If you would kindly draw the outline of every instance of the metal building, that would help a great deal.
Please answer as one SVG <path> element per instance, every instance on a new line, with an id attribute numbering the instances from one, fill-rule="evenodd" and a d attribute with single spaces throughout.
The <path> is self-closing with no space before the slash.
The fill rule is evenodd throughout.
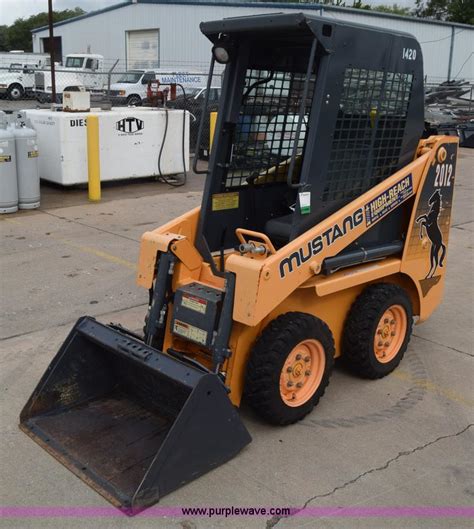
<path id="1" fill-rule="evenodd" d="M 433 82 L 462 78 L 474 81 L 474 26 L 401 16 L 362 10 L 312 4 L 267 3 L 184 0 L 130 0 L 82 16 L 55 24 L 55 46 L 61 56 L 71 53 L 89 52 L 102 54 L 110 64 L 119 58 L 118 68 L 158 68 L 206 70 L 210 57 L 209 41 L 199 32 L 199 22 L 222 18 L 276 12 L 293 12 L 311 10 L 329 18 L 346 20 L 384 28 L 400 30 L 413 34 L 419 41 L 423 50 L 425 74 L 428 80 Z M 32 31 L 34 53 L 48 51 L 48 28 L 39 28 Z"/>

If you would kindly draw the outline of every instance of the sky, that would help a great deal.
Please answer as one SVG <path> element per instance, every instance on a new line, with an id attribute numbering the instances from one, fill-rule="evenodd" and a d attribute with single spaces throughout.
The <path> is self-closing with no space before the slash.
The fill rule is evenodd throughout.
<path id="1" fill-rule="evenodd" d="M 25 18 L 43 11 L 47 11 L 48 0 L 0 0 L 0 25 L 10 25 L 18 18 Z M 86 11 L 91 11 L 115 4 L 119 3 L 123 0 L 53 0 L 53 8 L 57 10 L 72 9 L 76 7 L 80 7 Z M 401 6 L 413 6 L 414 0 L 364 0 L 370 4 L 391 4 L 396 3 Z"/>
<path id="2" fill-rule="evenodd" d="M 47 11 L 48 7 L 48 0 L 0 0 L 0 25 L 10 25 L 16 18 L 25 18 L 43 11 Z M 115 4 L 119 3 L 123 0 L 53 0 L 53 8 L 57 10 L 72 9 L 76 7 L 80 7 L 87 11 L 91 11 Z"/>

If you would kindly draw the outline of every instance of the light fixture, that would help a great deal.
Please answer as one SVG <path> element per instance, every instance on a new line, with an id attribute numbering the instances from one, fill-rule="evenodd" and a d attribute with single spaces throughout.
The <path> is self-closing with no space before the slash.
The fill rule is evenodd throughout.
<path id="1" fill-rule="evenodd" d="M 230 55 L 228 49 L 224 46 L 220 44 L 218 44 L 213 46 L 212 51 L 214 57 L 217 62 L 221 64 L 227 64 L 230 60 Z"/>
<path id="2" fill-rule="evenodd" d="M 227 64 L 231 61 L 233 53 L 233 45 L 228 36 L 224 35 L 216 42 L 212 48 L 212 53 L 217 63 L 223 64 Z"/>

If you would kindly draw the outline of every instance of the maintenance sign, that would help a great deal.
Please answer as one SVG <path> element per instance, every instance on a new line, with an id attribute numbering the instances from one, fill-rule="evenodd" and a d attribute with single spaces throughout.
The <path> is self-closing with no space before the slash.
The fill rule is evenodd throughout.
<path id="1" fill-rule="evenodd" d="M 411 196 L 413 195 L 412 175 L 409 174 L 377 197 L 365 205 L 365 209 L 366 225 L 369 226 L 382 218 Z"/>

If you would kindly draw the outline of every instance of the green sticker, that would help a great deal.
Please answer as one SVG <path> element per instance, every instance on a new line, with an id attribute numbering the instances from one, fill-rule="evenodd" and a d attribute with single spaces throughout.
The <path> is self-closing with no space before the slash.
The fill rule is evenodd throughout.
<path id="1" fill-rule="evenodd" d="M 300 192 L 299 194 L 300 212 L 302 215 L 305 214 L 309 214 L 311 210 L 311 193 L 309 192 Z"/>

